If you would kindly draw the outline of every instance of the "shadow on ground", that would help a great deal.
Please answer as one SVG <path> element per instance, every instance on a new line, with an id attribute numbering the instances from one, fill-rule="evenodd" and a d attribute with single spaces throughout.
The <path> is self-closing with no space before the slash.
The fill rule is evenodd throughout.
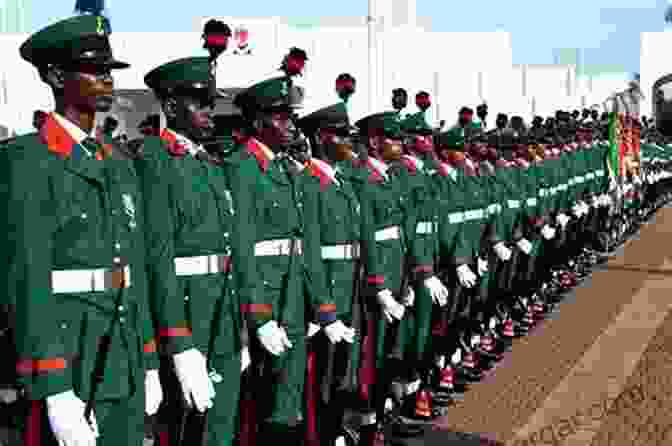
<path id="1" fill-rule="evenodd" d="M 396 439 L 391 443 L 396 446 L 418 446 L 422 445 L 429 446 L 504 446 L 504 442 L 499 442 L 482 434 L 458 432 L 442 429 L 434 428 L 426 431 L 424 436 L 410 439 Z"/>

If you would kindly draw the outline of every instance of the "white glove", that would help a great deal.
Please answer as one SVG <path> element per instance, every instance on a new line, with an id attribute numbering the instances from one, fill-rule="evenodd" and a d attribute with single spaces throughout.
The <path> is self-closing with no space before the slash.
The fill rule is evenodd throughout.
<path id="1" fill-rule="evenodd" d="M 348 343 L 354 343 L 355 330 L 346 326 L 339 320 L 338 320 L 324 327 L 325 333 L 332 344 L 335 344 L 342 341 L 346 341 Z"/>
<path id="2" fill-rule="evenodd" d="M 562 229 L 564 229 L 570 219 L 566 214 L 562 213 L 560 213 L 556 218 L 556 222 L 560 225 Z"/>
<path id="3" fill-rule="evenodd" d="M 498 258 L 502 261 L 508 261 L 511 257 L 512 253 L 510 249 L 509 248 L 505 246 L 504 242 L 497 242 L 499 243 L 495 244 L 493 248 Z"/>
<path id="4" fill-rule="evenodd" d="M 547 240 L 550 240 L 554 238 L 556 234 L 556 230 L 547 224 L 542 227 L 541 232 L 543 238 Z"/>
<path id="5" fill-rule="evenodd" d="M 215 391 L 212 382 L 209 377 L 205 357 L 201 352 L 193 348 L 180 353 L 173 355 L 173 361 L 178 379 L 181 385 L 185 400 L 189 407 L 195 406 L 198 411 L 202 413 L 207 409 L 212 408 Z"/>
<path id="6" fill-rule="evenodd" d="M 451 362 L 454 364 L 459 364 L 461 361 L 461 350 L 459 347 L 451 357 Z"/>
<path id="7" fill-rule="evenodd" d="M 158 370 L 148 370 L 145 374 L 145 413 L 150 416 L 154 415 L 158 410 L 163 398 L 162 386 L 161 385 Z"/>
<path id="8" fill-rule="evenodd" d="M 483 276 L 488 270 L 488 264 L 486 260 L 480 258 L 480 257 L 478 258 L 477 259 L 477 272 L 479 276 Z"/>
<path id="9" fill-rule="evenodd" d="M 84 417 L 85 407 L 85 403 L 75 395 L 73 391 L 69 390 L 46 398 L 47 412 L 51 429 L 60 446 L 95 446 L 98 435 L 98 429 L 94 413 L 91 414 L 91 426 Z"/>
<path id="10" fill-rule="evenodd" d="M 447 289 L 441 281 L 435 276 L 432 276 L 424 280 L 424 286 L 429 290 L 433 300 L 436 303 L 440 306 L 443 306 L 447 303 L 448 295 L 449 294 Z"/>
<path id="11" fill-rule="evenodd" d="M 581 201 L 581 205 L 583 210 L 584 215 L 587 215 L 590 211 L 591 206 L 586 203 L 585 201 Z"/>
<path id="12" fill-rule="evenodd" d="M 311 322 L 312 323 L 309 323 L 307 334 L 307 338 L 311 338 L 320 331 L 321 327 L 318 325 Z"/>
<path id="13" fill-rule="evenodd" d="M 579 203 L 576 203 L 572 208 L 572 212 L 574 216 L 578 218 L 579 217 L 582 215 L 582 209 Z"/>
<path id="14" fill-rule="evenodd" d="M 241 373 L 242 373 L 248 368 L 251 363 L 251 358 L 248 347 L 244 347 L 241 351 Z"/>
<path id="15" fill-rule="evenodd" d="M 637 175 L 634 179 L 633 183 L 638 186 L 642 184 L 642 181 L 640 177 L 638 176 Z"/>
<path id="16" fill-rule="evenodd" d="M 458 280 L 462 286 L 468 288 L 472 288 L 475 284 L 477 280 L 477 277 L 469 267 L 468 265 L 464 264 L 457 267 Z"/>
<path id="17" fill-rule="evenodd" d="M 291 348 L 292 346 L 288 339 L 285 331 L 278 325 L 276 321 L 272 320 L 257 328 L 257 335 L 264 348 L 272 354 L 278 356 L 286 351 L 286 349 Z"/>
<path id="18" fill-rule="evenodd" d="M 526 254 L 530 254 L 532 250 L 532 245 L 529 241 L 528 239 L 522 238 L 516 243 L 519 248 Z"/>
<path id="19" fill-rule="evenodd" d="M 403 300 L 403 304 L 408 307 L 412 307 L 414 305 L 415 299 L 415 293 L 412 287 L 408 287 L 407 289 L 407 293 Z"/>
<path id="20" fill-rule="evenodd" d="M 404 312 L 406 311 L 406 308 L 392 297 L 392 293 L 389 289 L 385 289 L 378 292 L 376 296 L 381 307 L 383 307 L 383 313 L 387 319 L 388 322 L 392 322 L 393 319 L 401 320 L 404 316 Z"/>
<path id="21" fill-rule="evenodd" d="M 594 196 L 593 195 L 591 204 L 593 208 L 597 208 L 600 207 L 601 200 L 600 196 Z"/>

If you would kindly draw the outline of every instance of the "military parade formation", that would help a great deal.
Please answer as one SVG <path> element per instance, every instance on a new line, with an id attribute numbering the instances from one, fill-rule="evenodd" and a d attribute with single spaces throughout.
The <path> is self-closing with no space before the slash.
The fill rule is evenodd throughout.
<path id="1" fill-rule="evenodd" d="M 450 406 L 494 367 L 516 339 L 558 311 L 562 298 L 670 199 L 671 145 L 646 119 L 641 125 L 642 166 L 634 164 L 623 179 L 609 167 L 609 117 L 594 110 L 556 113 L 552 118 L 535 117 L 529 127 L 520 116 L 497 115 L 494 128 L 489 129 L 487 104 L 460 109 L 455 126 L 434 128 L 425 117 L 433 99 L 427 91 L 414 94 L 416 112 L 408 113 L 409 93 L 400 87 L 392 92 L 391 108 L 351 123 L 347 104 L 356 91 L 356 78 L 344 72 L 335 79 L 335 104 L 316 110 L 302 110 L 303 89 L 295 82 L 309 59 L 305 51 L 293 47 L 282 62 L 279 74 L 246 88 L 233 99 L 239 114 L 212 116 L 220 95 L 212 69 L 232 34 L 227 24 L 212 19 L 204 29 L 203 44 L 211 56 L 172 60 L 148 72 L 143 80 L 161 106 L 162 115 L 144 120 L 138 141 L 113 137 L 114 120 L 96 130 L 95 113 L 108 111 L 114 99 L 113 71 L 129 67 L 111 54 L 108 20 L 83 14 L 53 24 L 31 36 L 20 48 L 20 56 L 34 66 L 54 94 L 55 111 L 35 113 L 36 133 L 11 138 L 1 144 L 2 196 L 7 210 L 3 219 L 3 348 L 17 360 L 11 373 L 3 371 L 3 384 L 18 391 L 11 423 L 21 431 L 23 444 L 73 446 L 141 445 L 147 436 L 158 446 L 283 444 L 373 446 L 421 436 L 436 417 L 450 416 Z"/>

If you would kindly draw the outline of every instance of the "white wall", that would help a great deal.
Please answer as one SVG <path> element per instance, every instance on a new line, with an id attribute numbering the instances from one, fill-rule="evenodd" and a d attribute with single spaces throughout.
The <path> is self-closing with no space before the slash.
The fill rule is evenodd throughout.
<path id="1" fill-rule="evenodd" d="M 669 49 L 672 44 L 672 32 L 645 32 L 641 34 L 640 61 L 640 84 L 643 92 L 646 98 L 642 103 L 641 112 L 643 115 L 652 116 L 653 112 L 652 93 L 652 89 L 655 82 L 661 77 L 672 72 L 672 59 L 668 58 Z"/>
<path id="2" fill-rule="evenodd" d="M 529 121 L 534 113 L 546 116 L 561 108 L 577 108 L 590 101 L 600 102 L 614 90 L 615 80 L 593 80 L 591 98 L 586 97 L 585 87 L 575 79 L 575 68 L 568 66 L 548 66 L 532 65 L 527 67 L 527 96 L 523 95 L 522 67 L 512 65 L 511 35 L 505 32 L 475 33 L 446 33 L 426 32 L 419 28 L 407 27 L 381 30 L 377 55 L 378 75 L 373 86 L 368 86 L 368 35 L 365 27 L 331 28 L 300 30 L 282 24 L 274 18 L 243 21 L 250 34 L 253 54 L 249 56 L 232 55 L 234 45 L 219 59 L 217 76 L 220 87 L 244 87 L 277 73 L 282 57 L 292 45 L 304 48 L 309 56 L 305 77 L 298 80 L 306 89 L 306 111 L 335 102 L 334 80 L 338 74 L 349 71 L 357 80 L 357 92 L 352 99 L 351 116 L 353 121 L 369 113 L 391 109 L 391 90 L 400 86 L 409 92 L 409 112 L 415 111 L 414 97 L 418 90 L 427 90 L 432 96 L 431 120 L 434 124 L 443 119 L 452 124 L 456 120 L 458 109 L 464 105 L 473 107 L 485 100 L 489 105 L 491 126 L 497 113 L 519 114 Z M 50 91 L 40 81 L 33 67 L 18 57 L 18 46 L 29 36 L 5 34 L 0 37 L 0 119 L 19 132 L 30 130 L 33 110 L 52 108 Z M 115 72 L 115 84 L 118 89 L 145 89 L 143 77 L 151 69 L 172 59 L 207 54 L 201 47 L 200 32 L 162 33 L 137 33 L 112 33 L 111 42 L 116 57 L 131 64 L 131 68 Z M 369 110 L 367 90 L 375 87 L 376 99 L 373 109 Z M 239 20 L 224 17 L 234 30 Z M 7 98 L 3 93 L 3 77 L 7 88 Z M 567 94 L 568 77 L 572 93 Z M 642 81 L 646 72 L 642 68 Z"/>

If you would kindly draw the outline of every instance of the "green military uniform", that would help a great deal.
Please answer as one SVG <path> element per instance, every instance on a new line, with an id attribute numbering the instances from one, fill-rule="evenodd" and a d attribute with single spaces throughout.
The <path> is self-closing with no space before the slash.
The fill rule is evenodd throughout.
<path id="1" fill-rule="evenodd" d="M 362 395 L 368 400 L 369 408 L 377 412 L 378 422 L 381 421 L 385 398 L 392 380 L 404 378 L 405 370 L 401 365 L 405 343 L 401 322 L 388 322 L 382 313 L 381 307 L 376 301 L 377 292 L 388 289 L 400 304 L 407 290 L 402 290 L 402 279 L 405 273 L 405 257 L 407 242 L 405 231 L 407 203 L 407 198 L 401 176 L 405 174 L 400 165 L 391 166 L 370 156 L 359 163 L 367 163 L 362 172 L 366 177 L 366 183 L 362 185 L 360 194 L 361 206 L 364 222 L 364 238 L 366 247 L 365 268 L 370 292 L 366 334 L 363 342 L 364 358 L 360 380 Z M 365 117 L 356 123 L 362 135 L 372 131 L 379 131 L 392 138 L 401 138 L 401 125 L 396 112 L 384 112 Z"/>
<path id="2" fill-rule="evenodd" d="M 440 186 L 438 215 L 439 219 L 439 270 L 444 283 L 448 286 L 451 293 L 447 307 L 443 310 L 435 324 L 436 330 L 432 339 L 435 352 L 444 356 L 453 353 L 450 348 L 455 343 L 450 341 L 446 338 L 455 334 L 452 325 L 455 321 L 463 291 L 456 275 L 456 268 L 462 265 L 470 266 L 475 263 L 473 248 L 463 231 L 466 224 L 465 211 L 470 210 L 470 198 L 467 194 L 466 189 L 468 182 L 465 178 L 465 170 L 448 162 L 440 162 L 439 167 L 439 182 Z M 449 132 L 444 132 L 439 137 L 437 142 L 440 148 L 460 149 L 464 138 L 457 137 Z"/>
<path id="3" fill-rule="evenodd" d="M 242 323 L 240 315 L 240 302 L 252 299 L 256 286 L 256 269 L 253 252 L 253 205 L 249 194 L 254 185 L 254 165 L 252 160 L 224 169 L 212 162 L 202 147 L 166 127 L 159 137 L 151 136 L 144 139 L 142 147 L 143 157 L 137 161 L 138 173 L 142 180 L 148 224 L 147 239 L 151 294 L 161 353 L 170 356 L 194 347 L 207 356 L 211 377 L 217 394 L 208 416 L 207 436 L 208 444 L 225 446 L 232 443 L 236 428 L 240 382 L 240 362 Z M 151 71 L 145 78 L 145 83 L 157 93 L 177 88 L 213 91 L 208 58 L 189 58 L 170 62 Z M 174 427 L 178 427 L 181 393 L 170 368 L 166 367 L 163 378 L 167 402 L 173 404 L 165 422 Z M 188 151 L 183 157 L 173 155 L 173 145 L 186 144 Z M 169 268 L 156 268 L 165 262 Z"/>
<path id="4" fill-rule="evenodd" d="M 35 428 L 42 430 L 41 438 L 44 445 L 54 442 L 45 413 L 39 414 L 40 401 L 47 397 L 72 389 L 81 400 L 95 399 L 95 413 L 100 432 L 98 445 L 142 445 L 144 429 L 144 371 L 158 366 L 147 297 L 143 232 L 146 220 L 138 183 L 130 161 L 108 159 L 109 146 L 89 141 L 83 131 L 59 115 L 50 113 L 40 134 L 30 134 L 16 138 L 7 149 L 5 179 L 8 184 L 6 234 L 10 234 L 2 249 L 12 257 L 8 274 L 8 299 L 14 304 L 18 358 L 17 371 L 28 398 L 33 401 L 26 443 L 34 441 Z M 21 46 L 21 56 L 36 66 L 82 61 L 118 69 L 129 66 L 112 59 L 107 36 L 109 25 L 103 17 L 81 16 L 60 21 L 38 32 Z M 92 375 L 101 347 L 101 337 L 111 336 L 102 381 L 92 396 Z"/>
<path id="5" fill-rule="evenodd" d="M 523 170 L 521 179 L 523 184 L 522 191 L 522 196 L 525 202 L 524 208 L 524 230 L 525 238 L 529 240 L 533 247 L 526 260 L 525 265 L 521 265 L 522 274 L 518 278 L 519 280 L 517 289 L 520 290 L 520 294 L 530 294 L 533 290 L 538 289 L 540 284 L 539 277 L 535 275 L 537 262 L 543 243 L 541 235 L 541 230 L 549 221 L 546 204 L 547 200 L 546 190 L 542 192 L 542 182 L 540 161 L 536 161 L 532 160 L 527 168 Z"/>
<path id="6" fill-rule="evenodd" d="M 311 280 L 313 295 L 325 297 L 314 305 L 309 317 L 316 326 L 324 326 L 339 320 L 348 327 L 358 320 L 361 325 L 361 266 L 360 259 L 363 223 L 359 198 L 353 181 L 357 181 L 352 162 L 348 160 L 331 161 L 325 152 L 309 161 L 306 172 L 309 177 L 307 185 L 316 199 L 306 201 L 313 206 L 304 206 L 304 212 L 315 214 L 309 218 L 317 223 L 306 228 L 306 237 L 308 261 L 313 266 Z M 308 380 L 306 394 L 308 429 L 307 442 L 314 444 L 333 444 L 340 431 L 347 399 L 350 393 L 356 391 L 357 373 L 359 365 L 360 339 L 356 338 L 353 345 L 343 341 L 332 345 L 323 331 L 312 339 L 308 361 Z M 301 118 L 299 124 L 305 133 L 313 138 L 320 129 L 328 129 L 340 135 L 347 135 L 349 131 L 348 113 L 344 101 L 321 109 Z M 361 326 L 353 327 L 361 332 Z M 316 420 L 313 426 L 312 417 Z"/>
<path id="7" fill-rule="evenodd" d="M 271 357 L 256 341 L 252 346 L 252 360 L 258 364 L 265 364 L 263 372 L 256 368 L 257 375 L 251 389 L 259 407 L 258 413 L 265 437 L 262 441 L 274 441 L 274 435 L 298 435 L 296 429 L 303 421 L 303 393 L 306 365 L 306 309 L 310 298 L 319 311 L 334 313 L 330 296 L 307 294 L 312 275 L 314 257 L 306 254 L 306 228 L 316 225 L 316 214 L 304 211 L 314 205 L 306 202 L 314 197 L 307 190 L 308 175 L 294 175 L 296 162 L 283 154 L 275 155 L 262 141 L 249 137 L 228 159 L 231 163 L 242 163 L 249 158 L 255 161 L 254 178 L 255 186 L 251 191 L 251 202 L 255 204 L 253 218 L 256 223 L 255 240 L 255 252 L 258 273 L 262 281 L 259 292 L 251 296 L 249 301 L 240 303 L 253 331 L 270 321 L 275 321 L 284 328 L 293 347 L 280 355 Z M 236 97 L 235 102 L 250 120 L 257 113 L 266 113 L 274 110 L 289 111 L 291 106 L 290 85 L 287 78 L 279 77 L 266 80 L 251 86 Z"/>
<path id="8" fill-rule="evenodd" d="M 433 303 L 431 293 L 423 283 L 424 279 L 435 275 L 435 261 L 438 257 L 438 241 L 439 213 L 436 204 L 440 197 L 440 188 L 446 186 L 443 175 L 447 175 L 447 171 L 440 169 L 439 161 L 433 151 L 416 154 L 418 156 L 404 155 L 402 161 L 407 171 L 409 199 L 406 230 L 409 235 L 409 258 L 415 291 L 414 324 L 409 324 L 411 329 L 406 357 L 411 368 L 426 375 L 432 365 L 431 358 L 426 357 L 425 352 L 428 345 L 431 329 Z M 403 129 L 407 134 L 428 136 L 432 134 L 432 129 L 426 122 L 425 113 L 421 111 L 406 118 L 403 122 Z M 405 321 L 412 321 L 408 317 Z"/>
<path id="9" fill-rule="evenodd" d="M 509 261 L 497 263 L 496 279 L 491 282 L 493 297 L 498 300 L 511 298 L 514 291 L 513 281 L 518 265 L 518 260 L 522 258 L 521 251 L 516 245 L 524 236 L 524 213 L 525 205 L 523 188 L 524 172 L 517 168 L 498 161 L 495 177 L 496 182 L 501 194 L 498 204 L 502 207 L 497 227 L 501 239 L 512 246 L 513 254 Z M 511 158 L 506 152 L 503 157 Z M 510 146 L 503 149 L 511 150 Z"/>

